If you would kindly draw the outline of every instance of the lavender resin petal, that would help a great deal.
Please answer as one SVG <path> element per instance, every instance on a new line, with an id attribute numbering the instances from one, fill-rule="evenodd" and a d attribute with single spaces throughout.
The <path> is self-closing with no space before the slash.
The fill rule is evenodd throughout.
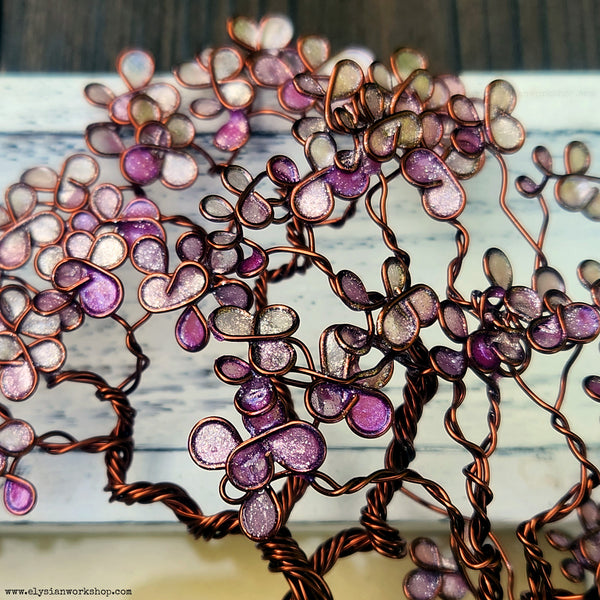
<path id="1" fill-rule="evenodd" d="M 253 363 L 257 369 L 268 374 L 282 374 L 290 370 L 294 365 L 296 358 L 296 353 L 293 347 L 287 342 L 278 340 L 274 341 L 269 340 L 253 343 L 251 346 L 251 358 Z"/>
<path id="2" fill-rule="evenodd" d="M 553 314 L 547 317 L 542 317 L 532 322 L 528 330 L 528 337 L 543 351 L 551 351 L 558 350 L 564 343 L 566 339 L 566 335 L 556 314 Z"/>
<path id="3" fill-rule="evenodd" d="M 357 401 L 352 405 L 346 417 L 350 428 L 362 437 L 378 437 L 387 431 L 391 424 L 393 412 L 392 404 L 385 395 L 376 393 L 369 391 L 359 391 Z"/>
<path id="4" fill-rule="evenodd" d="M 600 376 L 589 376 L 584 379 L 583 386 L 586 393 L 592 398 L 597 401 L 600 401 Z"/>
<path id="5" fill-rule="evenodd" d="M 246 380 L 251 375 L 250 367 L 247 362 L 237 357 L 227 355 L 216 358 L 215 365 L 215 371 L 219 377 L 227 381 L 229 380 L 235 383 L 240 383 Z"/>
<path id="6" fill-rule="evenodd" d="M 35 435 L 33 430 L 29 424 L 24 421 L 18 420 L 9 420 L 0 426 L 0 449 L 5 453 L 11 455 L 17 454 L 23 452 L 32 446 L 35 439 Z"/>
<path id="7" fill-rule="evenodd" d="M 26 399 L 35 389 L 38 379 L 36 372 L 32 367 L 29 362 L 25 361 L 18 364 L 9 365 L 2 368 L 0 376 L 0 387 L 4 395 L 9 399 L 19 401 Z"/>
<path id="8" fill-rule="evenodd" d="M 200 420 L 191 431 L 188 442 L 188 448 L 192 458 L 198 465 L 206 469 L 212 469 L 225 468 L 227 459 L 231 452 L 241 443 L 241 439 L 235 427 L 225 420 L 217 417 Z"/>
<path id="9" fill-rule="evenodd" d="M 36 502 L 36 495 L 35 488 L 27 481 L 12 475 L 6 475 L 6 481 L 4 487 L 4 502 L 8 511 L 17 516 L 25 515 L 32 510 Z"/>
<path id="10" fill-rule="evenodd" d="M 451 380 L 461 379 L 465 375 L 467 367 L 467 362 L 465 354 L 461 351 L 457 351 L 446 347 L 436 346 L 431 351 L 431 360 L 442 375 Z"/>
<path id="11" fill-rule="evenodd" d="M 221 306 L 234 306 L 247 310 L 253 305 L 253 297 L 251 291 L 244 285 L 235 281 L 233 281 L 214 287 L 214 296 Z"/>
<path id="12" fill-rule="evenodd" d="M 277 401 L 268 411 L 262 414 L 254 416 L 242 415 L 242 419 L 244 426 L 251 436 L 256 436 L 269 430 L 284 424 L 287 420 L 286 412 L 281 402 Z"/>
<path id="13" fill-rule="evenodd" d="M 356 310 L 362 310 L 371 304 L 369 296 L 361 279 L 353 272 L 346 270 L 341 270 L 336 277 L 341 291 L 343 295 L 342 298 L 350 307 Z"/>
<path id="14" fill-rule="evenodd" d="M 300 180 L 298 168 L 293 160 L 283 155 L 276 155 L 270 159 L 267 165 L 268 172 L 271 179 L 278 183 L 289 185 L 296 183 Z"/>
<path id="15" fill-rule="evenodd" d="M 410 600 L 433 600 L 440 590 L 442 582 L 442 577 L 439 572 L 422 569 L 418 569 L 410 572 L 406 577 L 404 584 L 404 591 Z"/>
<path id="16" fill-rule="evenodd" d="M 459 573 L 444 573 L 442 576 L 442 587 L 439 593 L 440 598 L 443 600 L 461 600 L 469 592 L 469 588 L 463 576 Z"/>
<path id="17" fill-rule="evenodd" d="M 568 339 L 575 341 L 588 341 L 596 337 L 600 330 L 600 317 L 596 308 L 587 304 L 579 303 L 576 303 L 565 306 L 562 312 L 562 319 Z"/>
<path id="18" fill-rule="evenodd" d="M 303 94 L 299 92 L 294 84 L 293 80 L 290 80 L 283 85 L 280 89 L 279 94 L 280 101 L 284 107 L 292 111 L 303 112 L 311 106 L 314 101 L 312 97 Z"/>
<path id="19" fill-rule="evenodd" d="M 280 513 L 273 492 L 269 489 L 259 491 L 249 496 L 242 504 L 240 511 L 240 523 L 246 535 L 255 540 L 261 540 L 269 538 L 275 534 L 279 525 L 280 517 Z"/>
<path id="20" fill-rule="evenodd" d="M 353 171 L 347 171 L 334 167 L 328 171 L 325 177 L 325 181 L 330 184 L 334 194 L 343 198 L 355 198 L 361 195 L 368 189 L 369 179 L 369 175 L 364 172 L 360 167 Z"/>
<path id="21" fill-rule="evenodd" d="M 463 210 L 466 199 L 465 192 L 460 184 L 451 173 L 441 159 L 431 150 L 420 148 L 409 153 L 403 161 L 403 172 L 410 182 L 422 188 L 422 200 L 425 210 L 434 218 L 443 220 L 456 218 Z"/>
<path id="22" fill-rule="evenodd" d="M 530 321 L 540 316 L 542 311 L 542 302 L 539 295 L 532 289 L 522 286 L 514 286 L 507 290 L 504 301 L 509 311 L 525 321 Z"/>
<path id="23" fill-rule="evenodd" d="M 264 444 L 271 452 L 274 460 L 284 467 L 296 473 L 308 473 L 319 468 L 325 459 L 326 451 L 325 441 L 321 433 L 310 424 L 302 422 L 290 422 L 267 434 L 264 439 Z"/>
<path id="24" fill-rule="evenodd" d="M 137 269 L 145 273 L 166 273 L 168 265 L 168 253 L 166 245 L 160 238 L 150 237 L 143 237 L 137 239 L 133 244 L 131 252 L 131 258 L 134 265 Z"/>
<path id="25" fill-rule="evenodd" d="M 309 411 L 316 417 L 326 422 L 335 422 L 341 420 L 345 414 L 347 407 L 355 396 L 356 392 L 350 387 L 335 383 L 327 382 L 323 382 L 315 385 L 307 396 L 307 400 Z"/>
<path id="26" fill-rule="evenodd" d="M 320 177 L 300 184 L 294 188 L 291 198 L 291 206 L 293 211 L 302 219 L 312 222 L 316 222 L 321 221 L 327 218 L 333 209 L 334 203 L 332 192 L 330 186 Z"/>
<path id="27" fill-rule="evenodd" d="M 236 407 L 239 411 L 252 416 L 263 414 L 271 409 L 277 400 L 277 396 L 269 378 L 260 376 L 257 376 L 242 384 L 235 396 L 235 401 Z"/>
<path id="28" fill-rule="evenodd" d="M 273 462 L 265 455 L 265 449 L 260 441 L 251 441 L 243 444 L 231 452 L 227 461 L 227 474 L 232 484 L 242 490 L 249 490 L 258 489 L 268 484 L 273 475 Z"/>

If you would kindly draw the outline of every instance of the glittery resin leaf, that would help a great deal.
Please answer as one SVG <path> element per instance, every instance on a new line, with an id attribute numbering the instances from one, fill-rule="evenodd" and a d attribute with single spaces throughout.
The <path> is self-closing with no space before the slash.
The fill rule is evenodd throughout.
<path id="1" fill-rule="evenodd" d="M 35 433 L 29 424 L 23 420 L 12 419 L 4 422 L 0 427 L 0 450 L 5 454 L 11 456 L 15 456 L 26 451 L 31 448 L 35 440 Z"/>
<path id="2" fill-rule="evenodd" d="M 192 262 L 181 262 L 172 275 L 158 273 L 148 274 L 140 284 L 139 291 L 139 299 L 142 306 L 150 312 L 160 312 L 172 310 L 182 307 L 199 299 L 207 289 L 208 279 L 205 268 Z"/>
<path id="3" fill-rule="evenodd" d="M 108 316 L 118 310 L 123 298 L 123 290 L 120 281 L 112 274 L 83 260 L 77 259 L 66 259 L 55 268 L 52 278 L 55 286 L 61 291 L 67 292 L 76 291 L 79 295 L 79 301 L 84 311 L 90 316 L 99 318 Z"/>
<path id="4" fill-rule="evenodd" d="M 353 431 L 362 437 L 377 437 L 383 434 L 390 427 L 393 410 L 390 400 L 384 394 L 370 390 L 333 383 L 323 382 L 315 385 L 307 391 L 306 398 L 307 409 L 316 418 L 324 422 L 333 423 L 345 418 Z"/>
<path id="5" fill-rule="evenodd" d="M 240 525 L 248 537 L 257 541 L 267 539 L 276 533 L 280 525 L 281 514 L 276 494 L 269 488 L 251 494 L 242 504 L 240 510 Z"/>
<path id="6" fill-rule="evenodd" d="M 465 193 L 462 187 L 441 159 L 429 149 L 419 148 L 410 152 L 403 160 L 403 172 L 408 181 L 422 189 L 422 200 L 424 208 L 430 216 L 441 220 L 454 219 L 461 213 L 465 205 L 466 199 Z"/>
<path id="7" fill-rule="evenodd" d="M 27 481 L 12 474 L 5 474 L 4 495 L 4 503 L 7 509 L 13 514 L 19 516 L 26 514 L 32 510 L 36 502 L 36 492 L 34 487 Z"/>
<path id="8" fill-rule="evenodd" d="M 192 430 L 189 436 L 188 447 L 193 460 L 202 467 L 208 469 L 218 469 L 225 468 L 227 459 L 230 453 L 242 442 L 235 428 L 226 420 L 216 417 L 209 417 L 198 422 Z"/>
<path id="9" fill-rule="evenodd" d="M 209 340 L 208 326 L 204 317 L 200 311 L 195 305 L 191 305 L 184 310 L 178 319 L 175 329 L 176 338 L 180 346 L 184 349 L 190 352 L 197 352 L 206 346 Z"/>

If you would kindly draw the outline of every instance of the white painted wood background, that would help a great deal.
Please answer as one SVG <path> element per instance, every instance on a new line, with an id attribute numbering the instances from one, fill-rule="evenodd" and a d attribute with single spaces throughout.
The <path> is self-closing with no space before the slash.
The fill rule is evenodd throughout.
<path id="1" fill-rule="evenodd" d="M 236 352 L 214 343 L 198 355 L 181 352 L 173 338 L 173 316 L 153 316 L 138 337 L 153 362 L 131 400 L 138 411 L 136 423 L 136 453 L 128 480 L 171 481 L 187 488 L 207 514 L 227 507 L 219 498 L 217 488 L 221 474 L 202 471 L 189 460 L 186 447 L 188 433 L 198 419 L 217 414 L 240 424 L 231 402 L 236 388 L 221 385 L 211 373 L 215 355 Z M 82 133 L 87 123 L 104 120 L 104 112 L 88 105 L 80 92 L 89 81 L 102 81 L 121 91 L 120 82 L 115 76 L 1 76 L 0 81 L 0 188 L 16 182 L 24 169 L 43 163 L 58 170 L 68 154 L 85 149 Z M 489 512 L 501 523 L 516 523 L 553 504 L 578 478 L 579 470 L 562 438 L 551 429 L 548 417 L 509 382 L 503 385 L 500 445 L 491 462 L 495 497 Z M 537 175 L 529 157 L 536 144 L 546 144 L 560 165 L 564 144 L 576 138 L 589 144 L 594 158 L 590 173 L 600 175 L 600 76 L 591 74 L 470 74 L 463 77 L 470 94 L 481 95 L 487 83 L 500 75 L 514 84 L 520 97 L 515 113 L 530 133 L 524 149 L 508 159 L 512 179 L 520 174 Z M 77 453 L 54 457 L 35 453 L 22 460 L 22 472 L 38 489 L 38 505 L 28 517 L 16 519 L 0 508 L 0 522 L 173 522 L 173 516 L 162 505 L 128 507 L 106 501 L 103 456 Z M 481 175 L 465 184 L 469 198 L 462 220 L 472 234 L 472 248 L 458 285 L 464 294 L 487 286 L 481 267 L 482 252 L 491 245 L 504 249 L 513 263 L 516 284 L 529 285 L 533 254 L 498 208 L 499 170 L 491 159 Z M 389 210 L 401 245 L 411 253 L 413 281 L 426 283 L 443 294 L 446 266 L 455 253 L 452 228 L 425 217 L 414 187 L 393 186 Z M 114 421 L 110 407 L 97 401 L 88 387 L 66 384 L 50 392 L 41 387 L 32 399 L 12 407 L 15 416 L 29 420 L 39 434 L 58 427 L 80 437 L 109 433 Z M 451 399 L 451 386 L 442 384 L 437 396 L 426 408 L 417 439 L 418 456 L 412 466 L 420 473 L 443 484 L 459 507 L 467 509 L 461 470 L 470 458 L 445 435 L 442 419 Z M 550 263 L 564 274 L 571 298 L 590 301 L 586 291 L 576 282 L 575 269 L 584 258 L 600 259 L 598 227 L 580 214 L 564 212 L 549 198 L 552 206 L 551 225 L 546 248 Z M 380 289 L 379 264 L 384 257 L 378 232 L 362 211 L 343 230 L 318 230 L 318 245 L 338 269 L 350 268 L 363 277 L 368 289 Z M 324 278 L 312 272 L 288 285 L 274 287 L 269 301 L 291 303 L 299 312 L 302 324 L 298 335 L 315 351 L 319 333 L 328 324 L 357 318 L 338 303 L 320 303 L 319 295 L 332 299 Z M 116 384 L 129 361 L 119 330 L 108 322 L 88 320 L 88 325 L 65 339 L 69 352 L 68 366 L 94 369 Z M 369 442 L 351 435 L 344 422 L 323 427 L 330 447 L 324 469 L 339 481 L 380 468 L 389 435 Z M 598 425 L 600 407 L 582 393 L 580 382 L 585 375 L 600 374 L 597 341 L 589 345 L 571 377 L 565 411 L 573 430 L 586 440 L 591 460 L 600 460 Z M 331 500 L 310 492 L 291 515 L 294 521 L 350 521 L 358 518 L 364 495 Z M 466 436 L 479 441 L 485 436 L 487 404 L 484 389 L 474 377 L 469 379 L 469 394 L 458 416 Z M 554 400 L 560 369 L 568 356 L 557 355 L 536 360 L 524 378 L 546 401 Z M 206 177 L 189 192 L 167 194 L 156 185 L 149 196 L 161 203 L 175 197 L 177 205 L 162 212 L 194 215 L 199 200 L 206 193 L 222 193 L 219 182 Z M 278 151 L 301 156 L 299 148 L 280 136 L 263 136 L 237 161 L 257 174 L 268 156 Z M 520 198 L 511 183 L 510 205 L 536 232 L 540 219 L 537 203 Z M 436 518 L 407 500 L 394 500 L 389 516 L 402 521 Z M 399 369 L 387 392 L 396 404 L 400 401 L 403 379 Z M 130 293 L 122 313 L 134 314 L 134 298 Z M 423 334 L 427 343 L 441 343 L 427 329 Z"/>

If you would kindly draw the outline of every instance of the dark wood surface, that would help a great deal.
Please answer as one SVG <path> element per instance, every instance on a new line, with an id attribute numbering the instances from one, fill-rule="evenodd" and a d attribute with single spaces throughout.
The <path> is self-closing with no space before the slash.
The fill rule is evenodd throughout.
<path id="1" fill-rule="evenodd" d="M 382 59 L 399 46 L 414 46 L 428 54 L 433 71 L 525 69 L 600 69 L 600 0 L 205 0 L 0 0 L 0 71 L 111 71 L 117 54 L 123 47 L 136 46 L 148 49 L 156 56 L 158 67 L 163 70 L 194 55 L 199 49 L 226 41 L 225 22 L 232 15 L 260 16 L 274 12 L 291 15 L 298 33 L 316 33 L 326 35 L 336 50 L 353 43 L 369 47 Z"/>

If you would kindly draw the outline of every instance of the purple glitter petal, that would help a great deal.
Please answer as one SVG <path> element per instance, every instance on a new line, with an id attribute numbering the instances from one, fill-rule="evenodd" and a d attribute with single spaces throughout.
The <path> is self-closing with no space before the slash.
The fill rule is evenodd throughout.
<path id="1" fill-rule="evenodd" d="M 480 154 L 484 149 L 485 143 L 478 127 L 463 127 L 455 131 L 454 140 L 456 146 L 459 151 L 469 156 Z"/>
<path id="2" fill-rule="evenodd" d="M 269 411 L 274 405 L 277 399 L 273 386 L 267 377 L 257 376 L 242 384 L 235 396 L 235 403 L 237 410 L 250 416 L 256 416 Z"/>
<path id="3" fill-rule="evenodd" d="M 232 111 L 228 122 L 220 128 L 214 137 L 213 143 L 220 150 L 232 152 L 243 146 L 248 140 L 250 133 L 249 124 L 244 111 Z"/>
<path id="4" fill-rule="evenodd" d="M 294 365 L 296 358 L 296 353 L 293 347 L 289 343 L 282 341 L 262 341 L 251 344 L 251 356 L 252 362 L 259 371 L 269 374 L 282 374 L 290 370 Z"/>
<path id="5" fill-rule="evenodd" d="M 192 458 L 198 465 L 206 469 L 216 469 L 225 468 L 227 459 L 231 452 L 241 443 L 241 439 L 235 427 L 225 420 L 217 417 L 213 417 L 199 421 L 189 434 L 188 448 Z"/>
<path id="6" fill-rule="evenodd" d="M 132 244 L 131 257 L 133 265 L 139 270 L 146 274 L 155 273 L 166 273 L 168 265 L 168 253 L 166 245 L 160 238 L 150 237 L 143 237 L 138 239 Z"/>
<path id="7" fill-rule="evenodd" d="M 204 318 L 196 306 L 194 305 L 188 307 L 183 311 L 178 320 L 175 328 L 176 338 L 181 347 L 190 352 L 196 352 L 200 350 L 207 344 L 209 337 L 208 329 Z"/>
<path id="8" fill-rule="evenodd" d="M 343 294 L 342 299 L 347 305 L 356 310 L 363 310 L 371 305 L 370 299 L 362 280 L 354 273 L 348 270 L 343 270 L 338 273 L 336 278 L 340 288 L 341 293 Z"/>
<path id="9" fill-rule="evenodd" d="M 0 377 L 0 387 L 3 393 L 8 399 L 18 401 L 24 400 L 34 391 L 37 384 L 38 378 L 36 373 L 29 362 L 25 361 L 18 364 L 3 366 Z"/>
<path id="10" fill-rule="evenodd" d="M 466 340 L 468 336 L 468 332 L 466 318 L 461 307 L 453 302 L 445 299 L 440 305 L 440 316 L 444 330 L 451 339 L 458 342 L 462 342 Z"/>
<path id="11" fill-rule="evenodd" d="M 436 544 L 431 539 L 422 537 L 416 539 L 412 542 L 410 550 L 413 561 L 419 566 L 426 568 L 437 568 L 441 566 L 441 558 L 439 550 Z"/>
<path id="12" fill-rule="evenodd" d="M 11 455 L 19 454 L 25 451 L 33 445 L 35 438 L 34 432 L 30 425 L 24 421 L 20 420 L 11 420 L 4 423 L 0 426 L 0 448 L 2 452 Z"/>
<path id="13" fill-rule="evenodd" d="M 418 569 L 410 572 L 406 577 L 404 584 L 404 591 L 410 600 L 433 600 L 440 590 L 442 582 L 442 575 L 436 571 L 431 571 L 422 569 Z"/>
<path id="14" fill-rule="evenodd" d="M 422 188 L 422 200 L 425 210 L 434 218 L 443 220 L 456 218 L 463 210 L 465 203 L 465 192 L 460 184 L 451 173 L 443 162 L 433 151 L 424 148 L 420 148 L 410 152 L 405 158 L 403 164 L 403 172 L 410 182 Z"/>
<path id="15" fill-rule="evenodd" d="M 146 198 L 136 198 L 128 203 L 122 213 L 122 217 L 129 219 L 141 219 L 143 218 L 155 220 L 160 220 L 161 216 L 158 207 L 151 201 Z"/>
<path id="16" fill-rule="evenodd" d="M 467 366 L 467 362 L 465 354 L 461 351 L 457 351 L 446 347 L 436 346 L 431 351 L 431 360 L 439 371 L 441 371 L 442 376 L 446 376 L 447 379 L 452 380 L 462 379 L 466 372 Z"/>
<path id="17" fill-rule="evenodd" d="M 261 228 L 267 225 L 272 218 L 273 214 L 273 210 L 270 204 L 259 196 L 255 194 L 248 194 L 242 201 L 238 203 L 238 210 L 241 217 L 247 226 L 253 228 Z"/>
<path id="18" fill-rule="evenodd" d="M 259 489 L 268 484 L 274 474 L 273 462 L 265 455 L 265 449 L 260 441 L 262 437 L 257 440 L 251 440 L 244 443 L 231 452 L 227 461 L 227 474 L 233 485 L 243 490 L 254 490 Z"/>
<path id="19" fill-rule="evenodd" d="M 5 475 L 6 480 L 4 488 L 4 502 L 8 511 L 17 516 L 25 515 L 32 510 L 36 502 L 36 492 L 34 487 L 27 481 L 12 475 Z"/>
<path id="20" fill-rule="evenodd" d="M 285 468 L 297 473 L 309 473 L 319 468 L 325 459 L 326 451 L 325 441 L 321 433 L 313 426 L 305 422 L 298 421 L 288 423 L 266 434 L 264 438 L 264 444 L 271 452 L 274 460 Z"/>
<path id="21" fill-rule="evenodd" d="M 538 294 L 532 289 L 522 286 L 514 286 L 507 290 L 504 301 L 509 311 L 518 317 L 526 321 L 530 321 L 539 317 L 542 311 L 542 302 Z"/>
<path id="22" fill-rule="evenodd" d="M 148 275 L 141 283 L 139 289 L 139 300 L 143 307 L 150 312 L 160 312 L 176 309 L 196 301 L 203 295 L 208 285 L 208 279 L 205 269 L 195 263 L 185 262 L 179 264 L 172 276 L 157 273 Z"/>
<path id="23" fill-rule="evenodd" d="M 140 237 L 147 236 L 152 236 L 162 239 L 166 238 L 164 232 L 159 224 L 153 221 L 144 219 L 139 219 L 135 220 L 123 221 L 117 224 L 116 230 L 126 241 L 128 246 L 131 247 Z"/>
<path id="24" fill-rule="evenodd" d="M 102 184 L 95 187 L 90 197 L 90 205 L 95 214 L 100 218 L 104 220 L 114 219 L 118 214 L 121 209 L 123 199 L 121 191 L 115 186 L 111 184 Z"/>
<path id="25" fill-rule="evenodd" d="M 232 281 L 214 287 L 214 296 L 221 306 L 235 306 L 247 310 L 253 305 L 253 295 L 250 289 L 240 282 Z"/>
<path id="26" fill-rule="evenodd" d="M 557 315 L 554 314 L 547 317 L 543 317 L 532 322 L 528 330 L 528 337 L 543 351 L 552 351 L 560 349 L 566 340 L 566 334 L 562 327 Z"/>
<path id="27" fill-rule="evenodd" d="M 119 307 L 123 299 L 123 291 L 118 279 L 109 273 L 97 269 L 89 266 L 86 273 L 88 280 L 79 290 L 80 303 L 85 312 L 90 316 L 99 318 L 108 316 L 116 311 Z"/>
<path id="28" fill-rule="evenodd" d="M 125 177 L 133 183 L 140 185 L 147 185 L 157 180 L 160 175 L 163 162 L 163 158 L 162 153 L 148 147 L 140 146 L 133 146 L 123 153 L 121 159 L 122 170 Z"/>
<path id="29" fill-rule="evenodd" d="M 99 224 L 97 217 L 91 213 L 86 211 L 79 211 L 72 216 L 70 223 L 71 229 L 92 232 L 96 229 Z"/>
<path id="30" fill-rule="evenodd" d="M 9 231 L 3 234 L 0 238 L 0 268 L 8 270 L 15 269 L 23 265 L 29 258 L 31 251 L 31 244 L 29 235 L 24 227 L 20 227 Z"/>
<path id="31" fill-rule="evenodd" d="M 368 189 L 369 181 L 369 175 L 364 172 L 362 168 L 359 168 L 354 171 L 346 171 L 335 167 L 326 172 L 325 181 L 330 184 L 334 194 L 343 198 L 355 198 L 360 196 Z"/>
<path id="32" fill-rule="evenodd" d="M 267 431 L 283 424 L 288 420 L 282 403 L 277 401 L 269 411 L 263 414 L 256 416 L 252 416 L 242 415 L 243 424 L 246 429 L 252 436 L 256 436 Z"/>
<path id="33" fill-rule="evenodd" d="M 334 208 L 334 202 L 332 192 L 330 186 L 320 177 L 300 184 L 294 188 L 291 198 L 291 206 L 296 215 L 302 219 L 312 222 L 317 222 L 326 219 Z"/>
<path id="34" fill-rule="evenodd" d="M 562 319 L 566 332 L 568 338 L 573 341 L 589 341 L 596 337 L 600 331 L 600 317 L 596 308 L 592 306 L 582 303 L 574 303 L 564 307 L 562 314 Z"/>
<path id="35" fill-rule="evenodd" d="M 191 232 L 186 232 L 177 240 L 176 249 L 177 254 L 182 261 L 200 262 L 204 252 L 204 239 L 201 235 Z"/>
<path id="36" fill-rule="evenodd" d="M 433 290 L 427 286 L 417 286 L 406 295 L 406 301 L 410 304 L 417 314 L 421 326 L 425 327 L 429 326 L 435 322 L 437 318 L 439 305 L 437 296 Z"/>
<path id="37" fill-rule="evenodd" d="M 442 587 L 439 593 L 440 598 L 443 600 L 461 600 L 469 592 L 469 588 L 463 576 L 459 573 L 444 573 L 442 576 Z"/>
<path id="38" fill-rule="evenodd" d="M 276 87 L 291 79 L 292 75 L 286 65 L 277 57 L 266 53 L 262 53 L 257 56 L 255 60 L 251 62 L 250 67 L 254 76 L 261 85 L 272 87 Z"/>
<path id="39" fill-rule="evenodd" d="M 307 396 L 307 407 L 310 413 L 321 421 L 333 423 L 341 420 L 345 415 L 348 406 L 357 393 L 353 388 L 335 383 L 323 382 L 315 385 Z"/>
<path id="40" fill-rule="evenodd" d="M 280 519 L 280 512 L 273 493 L 270 489 L 266 490 L 262 490 L 251 495 L 242 503 L 240 510 L 240 523 L 247 536 L 255 540 L 263 540 L 272 537 L 277 531 Z"/>
<path id="41" fill-rule="evenodd" d="M 42 313 L 50 314 L 67 307 L 71 300 L 68 295 L 53 289 L 48 289 L 40 292 L 34 297 L 33 302 L 35 308 Z"/>
<path id="42" fill-rule="evenodd" d="M 251 255 L 240 262 L 237 268 L 238 274 L 242 277 L 253 277 L 262 272 L 267 265 L 269 259 L 262 249 L 253 246 Z"/>
<path id="43" fill-rule="evenodd" d="M 397 300 L 385 306 L 380 314 L 378 320 L 378 333 L 383 336 L 388 343 L 396 350 L 403 350 L 410 346 L 417 336 L 419 332 L 419 320 L 415 311 L 406 300 Z"/>
<path id="44" fill-rule="evenodd" d="M 244 360 L 234 356 L 221 356 L 215 360 L 215 371 L 219 377 L 225 380 L 229 380 L 234 383 L 241 383 L 247 379 L 251 374 L 250 367 Z"/>
<path id="45" fill-rule="evenodd" d="M 487 333 L 483 332 L 475 332 L 469 339 L 469 354 L 476 368 L 486 372 L 491 372 L 496 370 L 500 365 L 501 360 L 495 351 L 492 342 Z"/>
<path id="46" fill-rule="evenodd" d="M 351 408 L 346 418 L 349 425 L 354 432 L 363 437 L 371 438 L 379 436 L 386 432 L 391 425 L 393 410 L 390 400 L 384 394 L 377 394 L 373 391 L 365 392 L 358 392 L 358 398 Z"/>

